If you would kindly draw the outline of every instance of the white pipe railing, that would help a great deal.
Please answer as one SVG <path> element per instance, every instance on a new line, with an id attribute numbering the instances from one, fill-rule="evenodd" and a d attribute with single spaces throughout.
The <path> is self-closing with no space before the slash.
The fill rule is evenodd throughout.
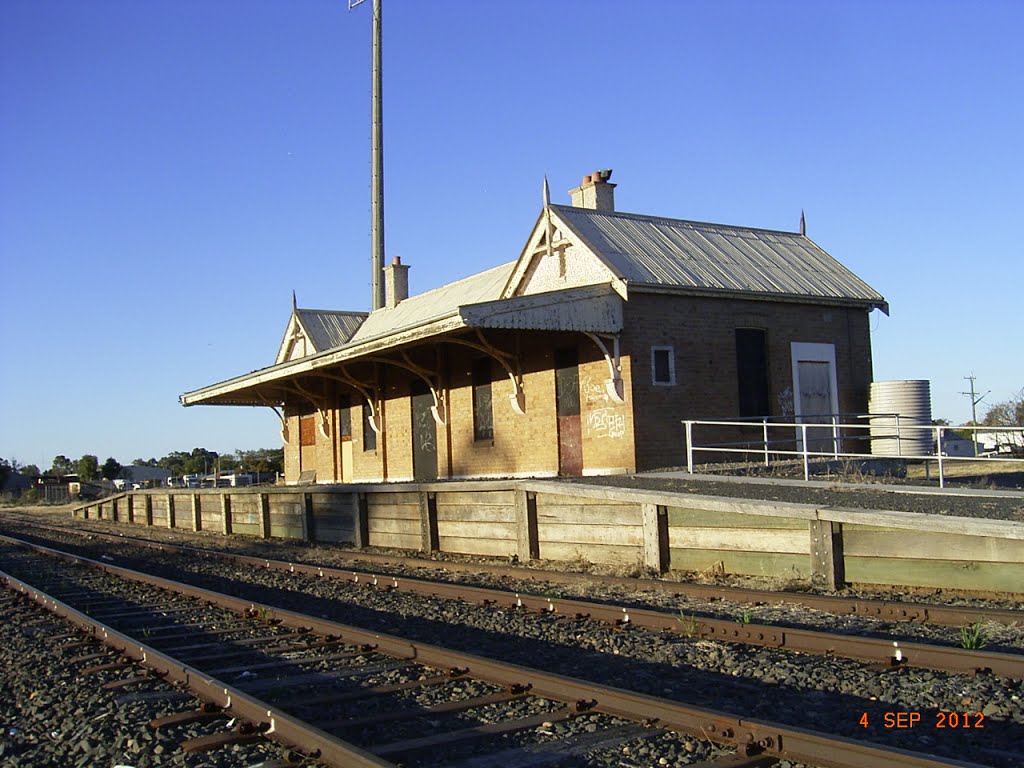
<path id="1" fill-rule="evenodd" d="M 696 452 L 762 454 L 764 466 L 769 468 L 772 457 L 794 456 L 799 458 L 803 466 L 805 480 L 809 480 L 811 459 L 816 457 L 861 459 L 872 458 L 895 458 L 925 462 L 926 469 L 930 461 L 937 460 L 940 488 L 945 488 L 945 466 L 950 461 L 972 462 L 1000 461 L 1024 463 L 1024 459 L 1001 455 L 977 456 L 977 432 L 996 434 L 1005 432 L 1014 435 L 1004 443 L 1011 448 L 1024 449 L 1024 426 L 998 427 L 977 426 L 961 427 L 901 423 L 899 414 L 827 414 L 828 421 L 816 422 L 802 421 L 775 421 L 770 416 L 753 420 L 729 420 L 715 419 L 683 421 L 686 443 L 687 471 L 692 474 L 694 470 Z M 730 427 L 751 427 L 761 425 L 761 441 L 694 444 L 694 427 L 699 426 Z M 943 448 L 945 432 L 974 432 L 975 455 L 948 457 Z M 843 450 L 844 431 L 848 440 L 896 441 L 896 455 Z M 921 440 L 914 435 L 924 432 L 935 435 L 931 453 L 903 453 L 903 440 Z M 808 437 L 808 429 L 831 428 L 831 450 L 811 450 Z M 878 424 L 841 422 L 842 417 L 860 419 L 894 418 L 895 434 L 878 434 Z M 769 428 L 795 430 L 800 434 L 798 451 L 777 447 L 777 444 L 793 444 L 792 432 L 785 439 L 769 440 Z M 851 437 L 847 434 L 859 430 L 872 430 L 868 435 Z M 812 417 L 823 420 L 826 415 Z M 1004 444 L 997 439 L 997 448 Z"/>

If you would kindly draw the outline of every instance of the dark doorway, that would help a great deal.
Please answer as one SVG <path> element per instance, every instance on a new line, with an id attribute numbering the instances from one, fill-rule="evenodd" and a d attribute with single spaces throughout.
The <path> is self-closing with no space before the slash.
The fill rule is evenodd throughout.
<path id="1" fill-rule="evenodd" d="M 765 330 L 757 329 L 741 328 L 735 330 L 739 403 L 739 416 L 744 417 L 761 417 L 770 415 L 769 382 L 766 335 Z"/>
<path id="2" fill-rule="evenodd" d="M 423 380 L 418 379 L 412 382 L 410 390 L 411 400 L 413 454 L 413 465 L 414 479 L 419 482 L 437 480 L 437 442 L 436 425 L 431 408 L 434 403 L 430 389 Z"/>
<path id="3" fill-rule="evenodd" d="M 559 474 L 566 476 L 578 476 L 582 474 L 583 466 L 578 359 L 578 351 L 574 348 L 555 350 L 555 387 L 558 436 Z"/>

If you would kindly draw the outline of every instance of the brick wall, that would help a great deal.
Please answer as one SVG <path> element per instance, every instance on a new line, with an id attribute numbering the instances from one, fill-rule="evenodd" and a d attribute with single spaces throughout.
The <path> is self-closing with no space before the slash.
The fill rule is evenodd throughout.
<path id="1" fill-rule="evenodd" d="M 736 328 L 760 328 L 766 332 L 771 415 L 791 416 L 793 404 L 791 341 L 834 344 L 841 412 L 865 412 L 872 373 L 868 313 L 859 309 L 635 293 L 625 307 L 625 327 L 620 344 L 625 403 L 617 403 L 607 390 L 608 364 L 594 343 L 580 334 L 489 332 L 488 337 L 500 350 L 518 350 L 526 399 L 526 415 L 517 414 L 508 402 L 514 388 L 503 368 L 494 362 L 491 388 L 494 440 L 474 440 L 471 363 L 482 353 L 447 344 L 440 359 L 441 379 L 446 382 L 445 424 L 437 424 L 438 478 L 554 475 L 559 467 L 555 402 L 554 349 L 573 345 L 578 349 L 584 474 L 623 472 L 684 464 L 685 458 L 682 419 L 736 418 L 739 409 L 735 341 Z M 404 481 L 414 478 L 410 389 L 414 375 L 395 366 L 382 366 L 384 434 L 378 436 L 376 451 L 363 451 L 362 397 L 352 395 L 353 482 Z M 300 471 L 316 467 L 318 482 L 338 480 L 340 453 L 337 410 L 331 413 L 329 437 L 317 432 L 315 448 L 299 449 L 298 411 L 287 410 L 289 440 L 285 447 L 286 480 L 295 483 Z M 652 384 L 651 346 L 672 346 L 676 383 L 670 387 Z"/>
<path id="2" fill-rule="evenodd" d="M 868 313 L 861 309 L 633 293 L 626 306 L 622 350 L 629 355 L 633 373 L 631 400 L 635 404 L 634 417 L 638 469 L 683 465 L 685 459 L 682 419 L 736 418 L 739 407 L 735 339 L 735 328 L 759 328 L 766 331 L 771 415 L 792 415 L 793 395 L 791 341 L 835 344 L 840 412 L 865 412 L 872 373 Z M 651 346 L 673 346 L 676 385 L 655 386 L 651 374 Z"/>
<path id="3" fill-rule="evenodd" d="M 284 473 L 286 482 L 291 483 L 298 481 L 300 473 L 299 419 L 298 412 L 287 408 L 284 412 L 288 440 L 284 444 Z"/>
<path id="4" fill-rule="evenodd" d="M 541 349 L 525 349 L 521 355 L 523 370 L 523 390 L 526 395 L 526 415 L 520 415 L 513 410 L 510 399 L 513 393 L 513 385 L 505 370 L 496 361 L 492 366 L 491 396 L 494 440 L 474 440 L 471 364 L 480 355 L 469 350 L 459 349 L 451 353 L 449 359 L 450 382 L 448 431 L 451 445 L 451 476 L 456 477 L 479 477 L 553 473 L 557 468 L 557 445 L 551 438 L 556 429 L 554 402 L 554 378 L 551 368 L 551 354 Z M 515 349 L 511 343 L 503 343 L 501 349 Z"/>

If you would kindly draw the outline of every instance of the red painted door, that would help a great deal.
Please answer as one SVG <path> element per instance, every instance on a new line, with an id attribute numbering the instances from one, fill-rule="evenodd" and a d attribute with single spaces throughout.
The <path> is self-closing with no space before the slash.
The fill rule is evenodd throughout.
<path id="1" fill-rule="evenodd" d="M 578 361 L 578 354 L 576 348 L 568 348 L 555 351 L 555 387 L 558 430 L 559 475 L 580 476 L 583 470 L 583 460 Z"/>

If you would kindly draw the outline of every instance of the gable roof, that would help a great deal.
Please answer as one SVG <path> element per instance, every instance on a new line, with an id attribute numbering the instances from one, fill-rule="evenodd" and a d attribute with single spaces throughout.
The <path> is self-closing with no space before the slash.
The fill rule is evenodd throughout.
<path id="1" fill-rule="evenodd" d="M 596 280 L 602 269 L 629 289 L 669 290 L 698 293 L 739 295 L 769 299 L 854 303 L 889 310 L 884 298 L 810 239 L 798 233 L 716 224 L 551 204 L 551 223 L 556 241 L 560 239 L 570 260 L 590 260 L 590 267 L 575 267 L 577 274 L 590 274 Z M 507 297 L 524 292 L 540 258 L 538 245 L 545 242 L 545 216 L 543 211 L 502 295 Z"/>
<path id="2" fill-rule="evenodd" d="M 299 321 L 316 350 L 321 351 L 342 345 L 352 338 L 367 317 L 367 312 L 297 309 L 296 313 Z"/>
<path id="3" fill-rule="evenodd" d="M 360 312 L 302 309 L 294 307 L 286 326 L 276 359 L 276 363 L 306 357 L 344 344 L 354 335 L 367 316 L 367 312 Z"/>

